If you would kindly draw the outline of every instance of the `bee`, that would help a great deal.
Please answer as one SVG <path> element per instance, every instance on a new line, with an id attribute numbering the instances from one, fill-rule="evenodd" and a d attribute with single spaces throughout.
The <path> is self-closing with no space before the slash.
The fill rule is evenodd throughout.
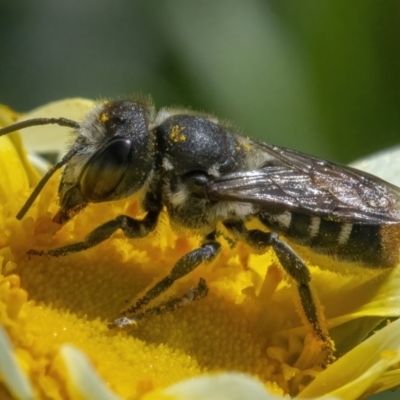
<path id="1" fill-rule="evenodd" d="M 162 109 L 157 113 L 151 101 L 107 101 L 99 103 L 79 123 L 63 118 L 40 118 L 20 122 L 0 130 L 0 136 L 16 130 L 38 125 L 55 124 L 71 128 L 76 132 L 76 139 L 64 157 L 46 173 L 17 215 L 18 220 L 23 217 L 53 173 L 64 166 L 59 188 L 59 210 L 52 220 L 64 225 L 89 204 L 117 200 L 137 194 L 145 214 L 143 220 L 121 215 L 94 229 L 83 241 L 50 250 L 30 250 L 29 255 L 63 256 L 88 249 L 108 239 L 116 230 L 121 230 L 127 238 L 143 238 L 156 228 L 161 211 L 165 208 L 172 223 L 202 237 L 201 245 L 178 260 L 168 275 L 153 286 L 131 307 L 110 325 L 119 327 L 135 322 L 147 314 L 163 312 L 205 296 L 209 288 L 203 279 L 182 298 L 173 299 L 159 306 L 142 311 L 175 282 L 199 266 L 216 258 L 221 250 L 217 230 L 220 223 L 238 241 L 243 241 L 258 253 L 273 249 L 283 269 L 296 285 L 305 316 L 322 343 L 328 359 L 333 361 L 333 348 L 328 333 L 321 320 L 310 285 L 312 277 L 305 261 L 294 248 L 305 248 L 351 268 L 360 267 L 375 270 L 383 270 L 393 267 L 399 260 L 400 236 L 400 189 L 370 174 L 285 148 L 250 139 L 238 134 L 233 127 L 208 114 L 176 109 Z M 264 229 L 251 229 L 245 224 L 252 219 L 257 219 Z"/>

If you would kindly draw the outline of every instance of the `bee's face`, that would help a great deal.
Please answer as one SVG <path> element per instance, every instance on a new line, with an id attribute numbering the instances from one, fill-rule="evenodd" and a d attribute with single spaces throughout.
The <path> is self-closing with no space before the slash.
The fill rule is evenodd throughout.
<path id="1" fill-rule="evenodd" d="M 102 104 L 86 116 L 78 131 L 78 136 L 72 148 L 77 148 L 76 154 L 67 162 L 59 187 L 60 203 L 60 210 L 54 220 L 60 223 L 66 222 L 90 202 L 103 202 L 127 197 L 139 191 L 152 175 L 155 158 L 155 139 L 150 128 L 153 110 L 151 105 L 135 102 L 122 101 Z"/>

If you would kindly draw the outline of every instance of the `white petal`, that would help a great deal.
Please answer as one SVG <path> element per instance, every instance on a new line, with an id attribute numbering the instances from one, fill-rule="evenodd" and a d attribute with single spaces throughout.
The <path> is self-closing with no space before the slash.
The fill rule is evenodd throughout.
<path id="1" fill-rule="evenodd" d="M 18 364 L 13 352 L 13 346 L 7 334 L 2 325 L 0 325 L 0 373 L 2 376 L 4 384 L 16 399 L 21 400 L 34 400 L 34 394 L 30 383 L 22 370 Z"/>
<path id="2" fill-rule="evenodd" d="M 74 388 L 79 394 L 80 398 L 90 400 L 94 399 L 99 400 L 121 400 L 120 397 L 110 391 L 103 380 L 99 377 L 86 355 L 72 345 L 62 345 L 60 351 L 61 355 L 64 360 L 68 372 L 68 376 L 71 381 Z"/>
<path id="3" fill-rule="evenodd" d="M 180 400 L 270 400 L 282 400 L 282 396 L 275 396 L 267 392 L 267 391 L 261 383 L 249 375 L 237 373 L 224 373 L 213 376 L 205 376 L 192 379 L 187 379 L 162 390 L 160 394 L 167 399 Z M 151 394 L 148 399 L 151 400 Z"/>
<path id="4" fill-rule="evenodd" d="M 33 127 L 19 131 L 23 138 L 24 145 L 29 152 L 48 153 L 64 152 L 67 148 L 66 145 L 69 141 L 71 130 L 72 129 L 55 125 L 47 125 L 44 126 Z M 83 117 L 93 106 L 94 101 L 80 98 L 73 98 L 53 102 L 38 108 L 26 114 L 17 121 L 35 118 L 39 118 L 61 117 L 71 119 L 80 122 Z"/>

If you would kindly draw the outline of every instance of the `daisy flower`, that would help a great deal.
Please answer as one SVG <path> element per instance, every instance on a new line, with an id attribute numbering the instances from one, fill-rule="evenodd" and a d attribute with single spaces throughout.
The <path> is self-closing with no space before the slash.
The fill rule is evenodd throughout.
<path id="1" fill-rule="evenodd" d="M 325 368 L 321 366 L 321 347 L 311 330 L 304 324 L 296 291 L 282 271 L 272 251 L 262 255 L 253 255 L 240 243 L 233 247 L 222 238 L 223 251 L 214 262 L 200 267 L 188 276 L 178 281 L 163 300 L 181 295 L 204 277 L 210 289 L 207 297 L 171 312 L 148 316 L 135 325 L 121 329 L 109 329 L 107 325 L 152 284 L 166 275 L 178 259 L 198 245 L 199 240 L 173 231 L 164 212 L 156 231 L 142 240 L 129 240 L 120 232 L 90 250 L 58 258 L 27 256 L 28 249 L 50 249 L 81 240 L 98 225 L 121 214 L 141 217 L 140 206 L 133 200 L 92 204 L 62 227 L 51 220 L 58 210 L 57 189 L 60 175 L 53 176 L 24 218 L 20 221 L 14 218 L 40 177 L 29 163 L 17 133 L 0 137 L 0 397 L 6 399 L 130 399 L 135 400 L 182 399 L 274 399 L 284 397 L 358 399 L 400 385 L 400 321 L 393 320 L 400 315 L 400 276 L 398 267 L 379 275 L 358 271 L 354 274 L 340 275 L 311 264 L 312 288 L 318 295 L 320 308 L 337 351 L 337 360 Z M 27 114 L 24 118 L 56 116 L 71 117 L 71 110 L 83 112 L 94 104 L 88 100 L 76 99 L 57 102 Z M 0 110 L 0 125 L 6 126 L 22 117 L 3 106 Z M 33 128 L 39 131 L 60 132 L 60 127 Z M 32 142 L 38 139 L 33 132 L 26 132 Z"/>

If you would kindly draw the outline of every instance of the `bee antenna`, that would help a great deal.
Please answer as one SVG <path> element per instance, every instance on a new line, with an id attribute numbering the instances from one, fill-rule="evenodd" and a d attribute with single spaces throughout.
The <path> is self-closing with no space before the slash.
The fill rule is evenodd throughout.
<path id="1" fill-rule="evenodd" d="M 75 121 L 69 119 L 63 118 L 34 118 L 36 119 L 31 119 L 19 122 L 0 129 L 0 136 L 2 136 L 15 131 L 29 127 L 44 125 L 51 124 L 56 124 L 60 126 L 70 127 L 75 129 L 79 129 L 81 125 Z"/>
<path id="2" fill-rule="evenodd" d="M 60 161 L 55 164 L 52 168 L 50 168 L 37 185 L 21 209 L 18 213 L 16 217 L 19 220 L 21 220 L 29 209 L 45 185 L 54 173 L 64 165 L 77 153 L 80 148 L 79 146 L 74 146 L 68 153 L 64 155 Z"/>
<path id="3" fill-rule="evenodd" d="M 79 149 L 79 146 L 74 146 L 63 158 L 50 169 L 47 172 L 42 178 L 18 213 L 16 217 L 19 221 L 22 219 L 33 203 L 45 185 L 54 173 L 65 164 L 76 154 Z M 0 137 L 12 132 L 29 127 L 52 124 L 56 124 L 60 126 L 68 127 L 76 129 L 80 129 L 80 125 L 75 121 L 64 118 L 36 118 L 19 122 L 0 129 Z"/>

